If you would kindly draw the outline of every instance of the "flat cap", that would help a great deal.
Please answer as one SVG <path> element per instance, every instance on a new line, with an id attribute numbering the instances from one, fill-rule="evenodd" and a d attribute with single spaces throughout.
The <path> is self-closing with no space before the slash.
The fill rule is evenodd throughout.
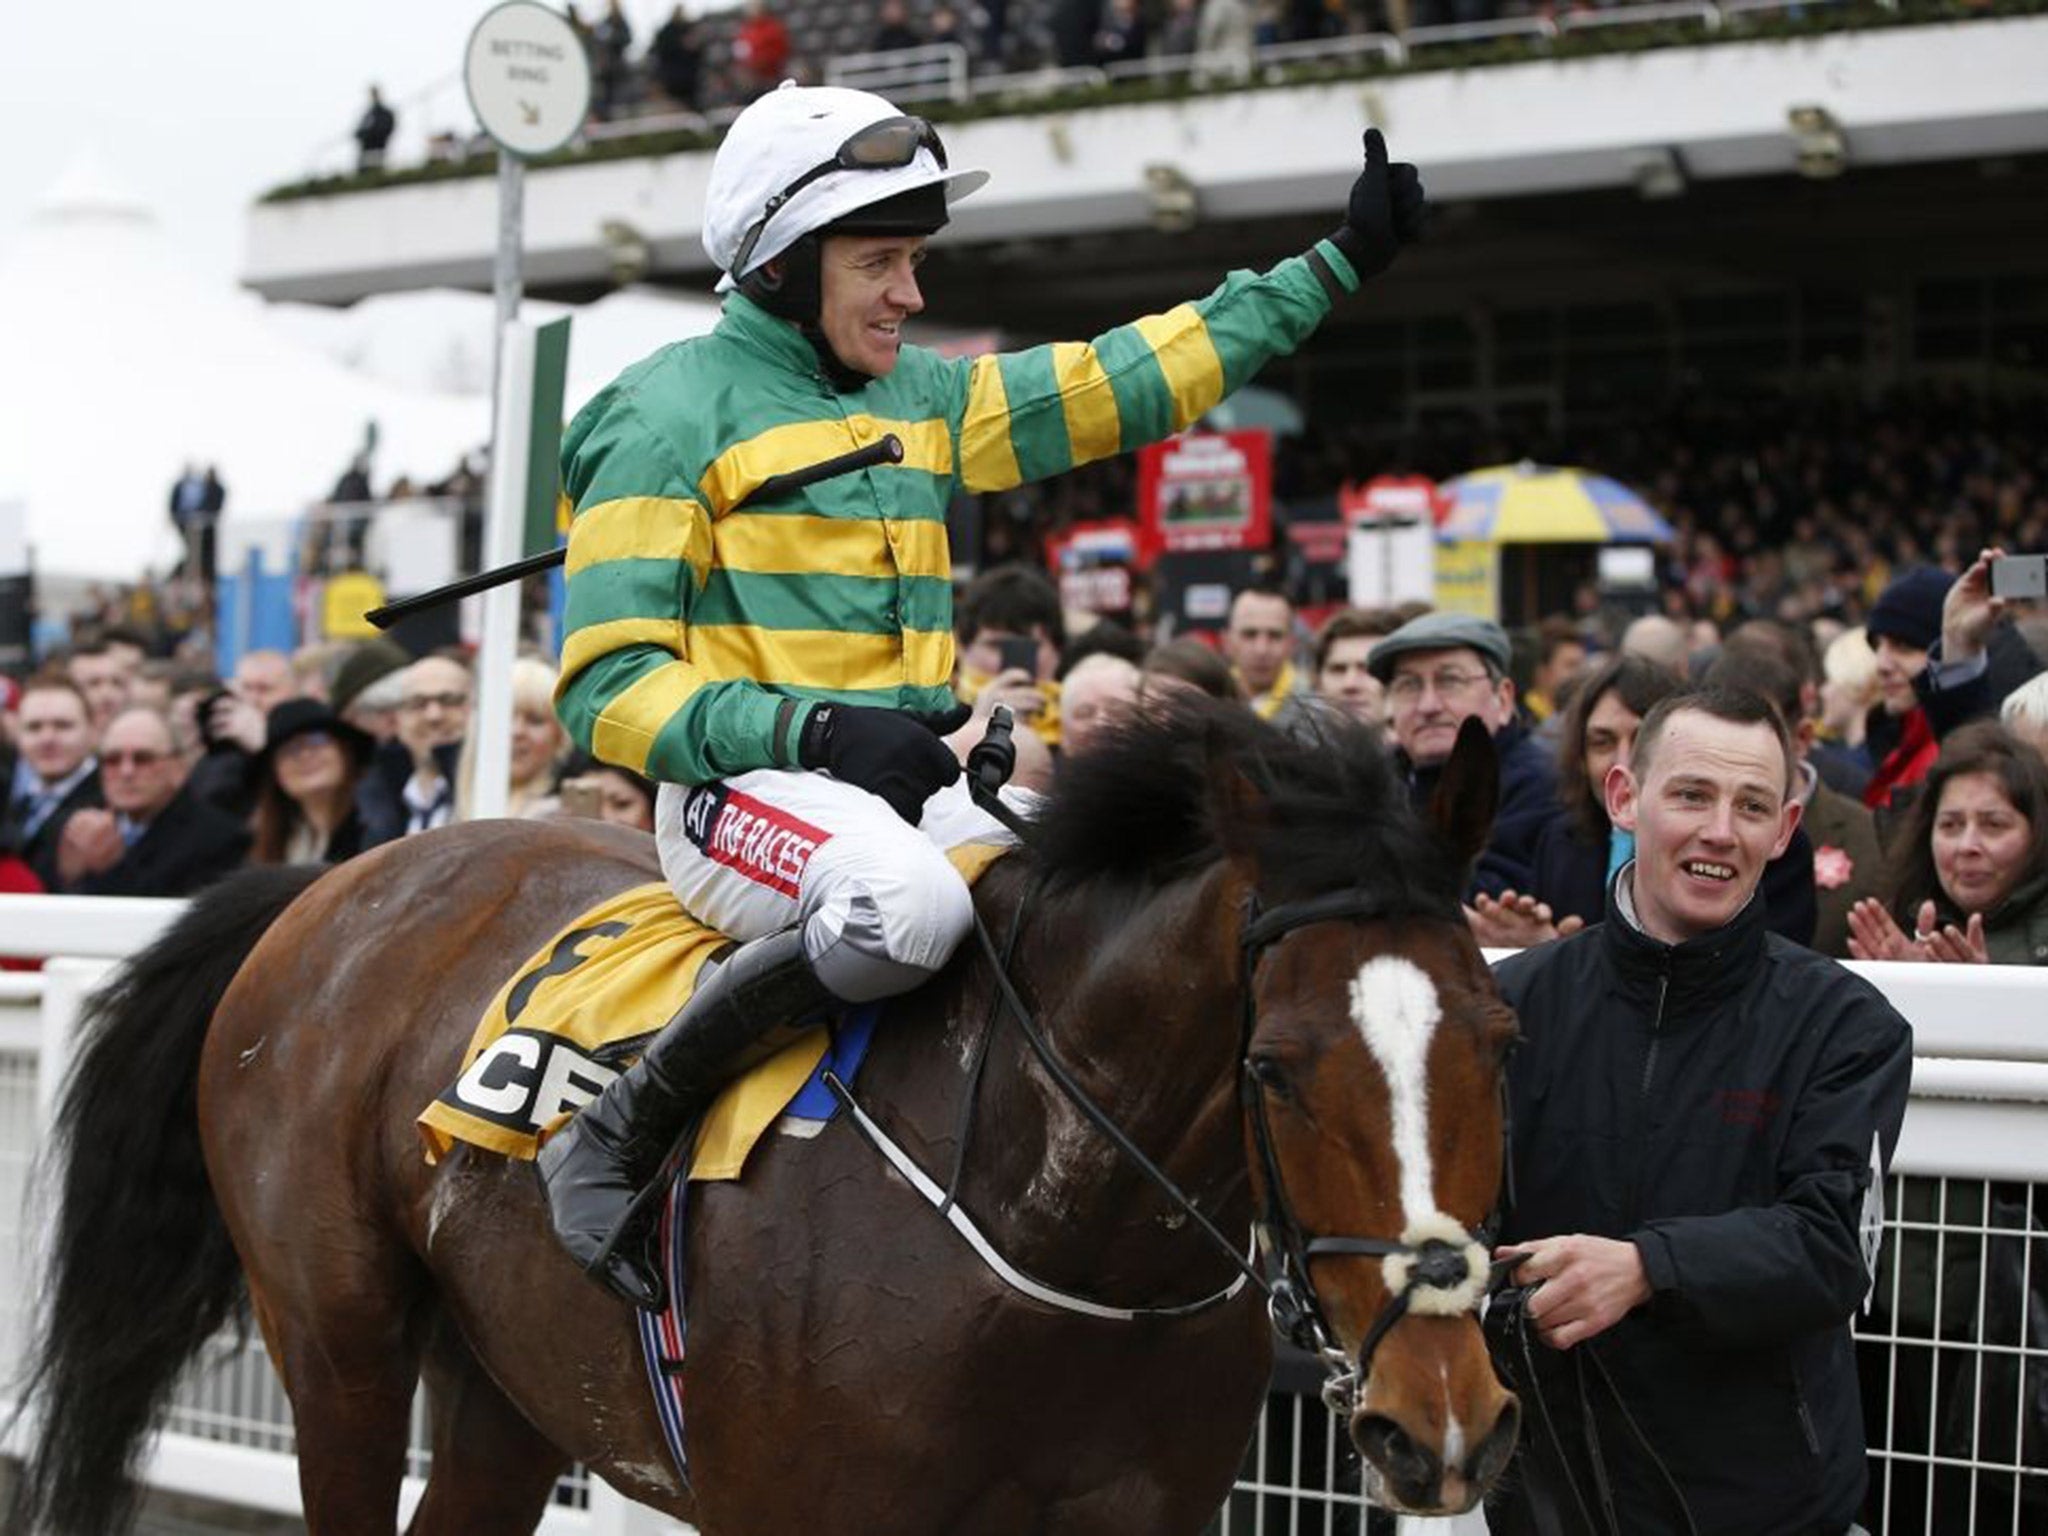
<path id="1" fill-rule="evenodd" d="M 1491 621 L 1464 614 L 1433 611 L 1414 618 L 1374 645 L 1368 654 L 1368 668 L 1383 684 L 1390 681 L 1394 662 L 1403 654 L 1463 647 L 1475 650 L 1504 675 L 1509 670 L 1511 653 L 1508 637 L 1501 626 Z"/>

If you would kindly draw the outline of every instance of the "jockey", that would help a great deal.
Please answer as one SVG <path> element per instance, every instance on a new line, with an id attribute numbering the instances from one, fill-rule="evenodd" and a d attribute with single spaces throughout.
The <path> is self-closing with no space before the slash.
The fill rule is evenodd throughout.
<path id="1" fill-rule="evenodd" d="M 593 1277 L 640 1306 L 659 1306 L 664 1288 L 631 1213 L 680 1133 L 727 1079 L 840 1006 L 906 992 L 940 969 L 972 925 L 970 894 L 941 849 L 1003 833 L 968 797 L 956 755 L 941 738 L 967 719 L 948 687 L 955 666 L 945 509 L 956 490 L 997 492 L 1182 431 L 1267 361 L 1297 347 L 1339 301 L 1419 235 L 1427 207 L 1413 166 L 1389 163 L 1376 130 L 1338 232 L 1263 274 L 1233 273 L 1208 297 L 1080 343 L 955 360 L 904 343 L 901 328 L 924 307 L 917 276 L 927 239 L 987 173 L 951 167 L 934 128 L 871 93 L 785 84 L 739 114 L 713 160 L 702 237 L 728 296 L 717 328 L 632 366 L 577 415 L 564 442 L 563 484 L 576 509 L 567 551 L 567 628 L 557 709 L 574 740 L 596 757 L 659 781 L 656 833 L 663 873 L 690 914 L 740 942 L 633 1065 L 543 1145 L 537 1165 L 557 1236 Z M 887 431 L 902 438 L 904 459 L 734 510 L 761 480 L 872 443 Z"/>

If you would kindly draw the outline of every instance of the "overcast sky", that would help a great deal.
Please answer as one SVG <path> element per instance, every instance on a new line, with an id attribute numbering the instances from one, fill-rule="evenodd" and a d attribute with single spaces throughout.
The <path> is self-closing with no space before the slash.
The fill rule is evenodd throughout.
<path id="1" fill-rule="evenodd" d="M 239 274 L 245 209 L 263 190 L 321 165 L 331 169 L 353 161 L 349 136 L 373 80 L 399 111 L 404 139 L 430 127 L 472 126 L 459 78 L 465 41 L 488 0 L 27 0 L 11 8 L 5 48 L 0 48 L 0 252 L 14 240 L 38 200 L 80 148 L 92 145 L 120 178 L 155 206 L 167 232 L 194 269 L 229 280 Z M 664 0 L 625 0 L 639 52 L 670 7 Z"/>

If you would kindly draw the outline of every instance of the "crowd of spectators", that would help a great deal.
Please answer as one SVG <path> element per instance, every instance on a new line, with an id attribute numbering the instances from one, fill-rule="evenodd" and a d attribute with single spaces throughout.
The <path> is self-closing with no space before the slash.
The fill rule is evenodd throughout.
<path id="1" fill-rule="evenodd" d="M 831 58 L 957 43 L 979 73 L 1008 73 L 1048 66 L 1088 68 L 1143 59 L 1205 56 L 1243 74 L 1258 46 L 1327 40 L 1348 35 L 1548 14 L 1559 8 L 1554 0 L 1046 0 L 1026 6 L 1011 0 L 887 0 L 835 7 L 785 0 L 783 13 L 773 0 L 748 0 L 739 15 L 677 3 L 650 34 L 640 36 L 617 0 L 586 1 L 567 10 L 590 55 L 593 85 L 592 117 L 599 122 L 682 111 L 702 112 L 742 104 L 789 76 L 815 84 Z M 379 165 L 391 132 L 390 111 L 375 95 L 356 133 L 364 169 Z"/>

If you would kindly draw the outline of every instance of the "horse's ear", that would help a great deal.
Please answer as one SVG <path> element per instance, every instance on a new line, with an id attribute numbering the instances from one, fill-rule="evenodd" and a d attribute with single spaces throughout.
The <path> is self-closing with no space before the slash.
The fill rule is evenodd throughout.
<path id="1" fill-rule="evenodd" d="M 1269 814 L 1268 799 L 1245 762 L 1212 749 L 1209 761 L 1209 818 L 1218 843 L 1227 858 L 1256 881 L 1255 860 L 1256 830 L 1265 824 Z"/>
<path id="2" fill-rule="evenodd" d="M 1427 818 L 1441 845 L 1457 860 L 1459 869 L 1469 872 L 1488 843 L 1499 800 L 1499 758 L 1492 735 L 1477 717 L 1467 717 L 1461 726 L 1452 751 L 1440 775 L 1430 801 Z"/>

